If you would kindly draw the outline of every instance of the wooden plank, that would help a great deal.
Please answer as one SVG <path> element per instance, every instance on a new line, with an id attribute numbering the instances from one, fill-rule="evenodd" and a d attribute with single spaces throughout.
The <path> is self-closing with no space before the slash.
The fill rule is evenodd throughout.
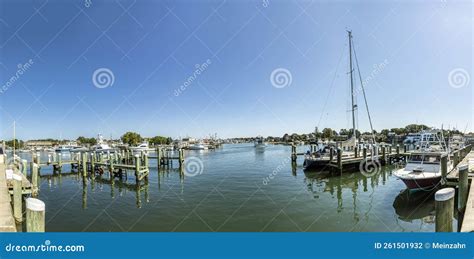
<path id="1" fill-rule="evenodd" d="M 461 232 L 474 232 L 474 180 L 471 180 L 469 195 L 466 206 L 464 217 L 461 228 Z"/>
<path id="2" fill-rule="evenodd" d="M 6 176 L 6 169 L 4 164 L 0 164 L 0 232 L 16 232 L 16 227 L 11 205 L 11 198 L 8 190 Z"/>

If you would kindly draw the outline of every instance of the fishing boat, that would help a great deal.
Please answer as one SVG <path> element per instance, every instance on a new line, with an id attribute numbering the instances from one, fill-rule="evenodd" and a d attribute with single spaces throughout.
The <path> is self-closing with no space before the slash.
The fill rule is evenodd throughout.
<path id="1" fill-rule="evenodd" d="M 139 145 L 134 147 L 130 147 L 131 150 L 134 151 L 140 152 L 141 151 L 146 151 L 150 150 L 148 142 L 143 142 Z"/>
<path id="2" fill-rule="evenodd" d="M 352 31 L 348 31 L 349 51 L 349 67 L 350 87 L 352 122 L 352 136 L 346 140 L 341 142 L 325 141 L 327 142 L 318 141 L 318 144 L 315 150 L 308 151 L 305 155 L 305 159 L 303 165 L 304 170 L 318 170 L 325 169 L 331 161 L 332 158 L 336 156 L 336 151 L 338 147 L 343 151 L 341 155 L 341 159 L 353 158 L 355 153 L 351 151 L 356 147 L 362 148 L 363 143 L 360 143 L 356 136 L 357 129 L 356 126 L 356 113 L 358 109 L 356 102 L 356 91 L 354 88 L 354 75 L 353 56 L 355 57 L 356 65 L 360 82 L 360 86 L 362 91 L 371 131 L 374 132 L 364 87 L 357 59 L 357 56 L 353 47 Z M 371 145 L 376 145 L 375 135 L 372 133 Z M 377 154 L 369 154 L 373 156 Z"/>
<path id="3" fill-rule="evenodd" d="M 188 147 L 189 150 L 207 150 L 208 148 L 204 143 L 200 141 L 200 142 L 195 143 L 193 144 L 189 144 Z"/>
<path id="4" fill-rule="evenodd" d="M 254 147 L 257 149 L 265 149 L 266 145 L 266 144 L 263 137 L 259 136 L 255 139 L 254 143 Z"/>
<path id="5" fill-rule="evenodd" d="M 98 134 L 97 140 L 97 144 L 93 146 L 92 145 L 92 150 L 101 152 L 99 151 L 108 152 L 106 151 L 113 152 L 114 150 L 114 149 L 108 145 L 101 134 Z"/>
<path id="6" fill-rule="evenodd" d="M 405 167 L 394 172 L 395 176 L 403 181 L 409 190 L 414 191 L 422 190 L 425 191 L 430 191 L 439 186 L 442 178 L 441 158 L 446 155 L 447 163 L 447 171 L 449 172 L 453 167 L 453 163 L 450 159 L 446 146 L 441 141 L 442 137 L 440 138 L 434 132 L 422 132 L 421 137 L 420 148 L 417 150 L 411 153 L 407 160 Z"/>

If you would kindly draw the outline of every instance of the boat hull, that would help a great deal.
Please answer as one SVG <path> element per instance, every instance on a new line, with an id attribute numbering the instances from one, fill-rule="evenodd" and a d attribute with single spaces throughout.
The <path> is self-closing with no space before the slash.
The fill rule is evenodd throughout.
<path id="1" fill-rule="evenodd" d="M 303 170 L 308 171 L 316 171 L 326 169 L 328 168 L 329 159 L 313 159 L 307 158 L 304 160 L 303 169 Z"/>
<path id="2" fill-rule="evenodd" d="M 413 191 L 422 190 L 430 190 L 437 186 L 440 182 L 441 180 L 441 176 L 437 177 L 424 178 L 412 179 L 400 179 L 406 184 L 407 188 Z"/>

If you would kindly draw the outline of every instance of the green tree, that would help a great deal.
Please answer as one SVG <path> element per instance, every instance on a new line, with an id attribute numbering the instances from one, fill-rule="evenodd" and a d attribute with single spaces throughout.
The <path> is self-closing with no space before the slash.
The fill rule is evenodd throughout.
<path id="1" fill-rule="evenodd" d="M 141 141 L 142 143 L 142 139 L 141 135 L 135 132 L 126 132 L 125 134 L 121 136 L 121 141 L 125 144 L 129 144 L 127 145 L 133 146 L 138 145 Z"/>
<path id="2" fill-rule="evenodd" d="M 160 136 L 156 136 L 154 137 L 150 139 L 149 138 L 149 143 L 154 145 L 161 144 L 170 144 L 172 141 L 172 139 L 168 137 Z"/>
<path id="3" fill-rule="evenodd" d="M 334 131 L 330 128 L 324 128 L 322 132 L 322 137 L 328 139 L 334 137 L 335 133 L 334 135 L 335 131 Z"/>
<path id="4" fill-rule="evenodd" d="M 77 138 L 76 141 L 83 145 L 93 145 L 97 144 L 97 140 L 94 138 L 88 138 L 81 136 Z"/>

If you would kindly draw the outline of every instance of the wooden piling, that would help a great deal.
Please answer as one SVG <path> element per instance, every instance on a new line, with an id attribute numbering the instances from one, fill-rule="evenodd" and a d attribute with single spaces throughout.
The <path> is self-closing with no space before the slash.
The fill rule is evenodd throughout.
<path id="1" fill-rule="evenodd" d="M 13 205 L 14 217 L 17 222 L 22 222 L 22 176 L 15 173 L 14 175 L 13 173 Z"/>
<path id="2" fill-rule="evenodd" d="M 21 159 L 22 165 L 22 172 L 24 176 L 27 176 L 27 160 L 23 159 L 22 161 Z"/>
<path id="3" fill-rule="evenodd" d="M 458 151 L 454 151 L 453 154 L 453 167 L 456 167 L 459 163 L 459 155 Z"/>
<path id="4" fill-rule="evenodd" d="M 358 156 L 358 148 L 356 145 L 354 148 L 354 157 L 357 158 Z"/>
<path id="5" fill-rule="evenodd" d="M 45 230 L 45 204 L 41 200 L 34 198 L 27 198 L 26 201 L 26 228 L 27 232 L 44 232 Z"/>
<path id="6" fill-rule="evenodd" d="M 85 152 L 83 153 L 81 153 L 81 161 L 82 173 L 84 177 L 87 176 L 87 153 Z"/>
<path id="7" fill-rule="evenodd" d="M 447 170 L 447 155 L 442 155 L 441 158 L 441 171 L 442 179 L 446 179 L 447 173 L 448 173 Z"/>
<path id="8" fill-rule="evenodd" d="M 363 157 L 365 161 L 367 158 L 367 148 L 364 144 L 363 151 Z"/>
<path id="9" fill-rule="evenodd" d="M 436 210 L 435 226 L 436 232 L 453 232 L 453 225 L 454 203 L 454 198 L 455 192 L 454 188 L 445 188 L 438 190 L 435 194 L 435 204 Z"/>
<path id="10" fill-rule="evenodd" d="M 399 144 L 397 144 L 396 149 L 397 158 L 400 154 L 400 148 Z"/>
<path id="11" fill-rule="evenodd" d="M 138 179 L 138 177 L 140 169 L 140 157 L 137 153 L 134 157 L 135 173 L 137 177 L 137 181 Z"/>
<path id="12" fill-rule="evenodd" d="M 35 197 L 37 196 L 39 191 L 39 187 L 38 176 L 39 168 L 38 164 L 34 163 L 33 162 L 32 167 L 31 181 L 32 183 L 32 196 Z"/>
<path id="13" fill-rule="evenodd" d="M 296 161 L 297 160 L 296 147 L 293 143 L 291 147 L 292 156 L 291 154 L 292 161 Z"/>
<path id="14" fill-rule="evenodd" d="M 334 148 L 332 147 L 330 147 L 330 161 L 329 159 L 330 162 L 333 161 Z"/>
<path id="15" fill-rule="evenodd" d="M 384 145 L 381 147 L 382 151 L 382 159 L 383 163 L 386 163 L 386 154 L 385 145 Z"/>
<path id="16" fill-rule="evenodd" d="M 461 213 L 465 210 L 467 202 L 469 188 L 468 185 L 468 164 L 463 164 L 458 167 L 459 172 L 458 177 L 459 175 L 459 183 L 458 204 L 458 209 Z"/>
<path id="17" fill-rule="evenodd" d="M 339 147 L 337 150 L 337 164 L 339 171 L 339 173 L 342 173 L 342 168 L 343 170 L 342 163 L 342 151 Z"/>
<path id="18" fill-rule="evenodd" d="M 179 149 L 179 167 L 181 168 L 184 162 L 184 151 L 183 149 Z"/>

